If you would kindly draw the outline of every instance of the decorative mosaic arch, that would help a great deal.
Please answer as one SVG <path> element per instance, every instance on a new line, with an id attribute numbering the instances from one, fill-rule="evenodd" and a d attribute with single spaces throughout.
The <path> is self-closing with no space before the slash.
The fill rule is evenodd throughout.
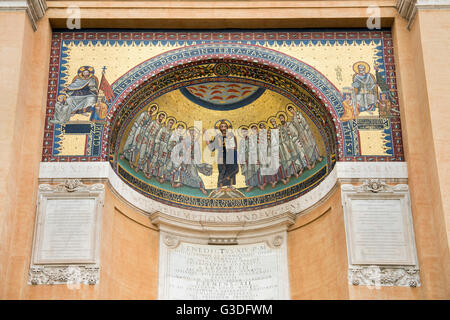
<path id="1" fill-rule="evenodd" d="M 337 158 L 343 157 L 342 148 L 338 148 L 343 142 L 342 126 L 338 120 L 344 111 L 341 106 L 342 97 L 337 89 L 320 73 L 310 66 L 283 54 L 259 46 L 235 44 L 210 44 L 193 46 L 168 52 L 148 60 L 132 69 L 117 80 L 113 85 L 113 89 L 115 98 L 109 111 L 104 131 L 102 152 L 105 156 L 104 160 L 109 160 L 113 168 L 123 181 L 138 192 L 162 202 L 179 207 L 218 211 L 259 209 L 276 205 L 296 198 L 316 187 L 326 178 L 333 168 Z M 226 81 L 247 82 L 247 83 L 269 89 L 288 97 L 295 105 L 299 106 L 316 126 L 325 144 L 327 164 L 311 177 L 289 188 L 262 196 L 234 199 L 207 199 L 173 193 L 156 188 L 130 174 L 118 164 L 118 152 L 126 130 L 132 120 L 141 110 L 156 98 L 168 92 L 205 81 Z"/>
<path id="2" fill-rule="evenodd" d="M 354 145 L 353 131 L 350 127 L 350 123 L 342 123 L 338 121 L 344 112 L 342 105 L 343 98 L 338 89 L 322 74 L 308 64 L 280 52 L 256 45 L 233 43 L 211 43 L 190 46 L 172 50 L 152 58 L 138 65 L 116 80 L 113 84 L 114 100 L 106 118 L 107 120 L 103 135 L 102 153 L 106 161 L 109 154 L 111 130 L 116 121 L 116 116 L 134 94 L 140 90 L 150 79 L 173 68 L 198 61 L 217 60 L 232 60 L 241 61 L 263 65 L 292 77 L 305 88 L 326 108 L 334 123 L 338 145 L 336 157 L 341 160 L 344 156 L 344 146 L 353 150 L 359 147 Z"/>

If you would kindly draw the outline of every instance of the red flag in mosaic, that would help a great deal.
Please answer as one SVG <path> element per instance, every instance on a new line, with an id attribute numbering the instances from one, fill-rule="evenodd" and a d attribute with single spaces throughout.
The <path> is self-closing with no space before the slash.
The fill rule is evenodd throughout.
<path id="1" fill-rule="evenodd" d="M 105 76 L 105 72 L 103 70 L 102 77 L 100 83 L 99 89 L 103 91 L 107 102 L 112 102 L 114 98 L 114 96 L 111 85 L 110 85 Z"/>

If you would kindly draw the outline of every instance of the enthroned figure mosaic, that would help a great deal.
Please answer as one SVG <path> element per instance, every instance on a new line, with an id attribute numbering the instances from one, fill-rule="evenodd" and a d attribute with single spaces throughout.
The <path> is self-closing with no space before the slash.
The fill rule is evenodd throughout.
<path id="1" fill-rule="evenodd" d="M 236 32 L 219 31 L 205 32 L 64 32 L 53 34 L 49 87 L 49 95 L 42 161 L 109 161 L 118 175 L 135 190 L 152 198 L 173 205 L 209 210 L 244 210 L 274 205 L 300 196 L 318 185 L 332 170 L 336 161 L 403 161 L 403 155 L 391 36 L 389 31 L 351 31 L 315 32 L 286 31 Z"/>

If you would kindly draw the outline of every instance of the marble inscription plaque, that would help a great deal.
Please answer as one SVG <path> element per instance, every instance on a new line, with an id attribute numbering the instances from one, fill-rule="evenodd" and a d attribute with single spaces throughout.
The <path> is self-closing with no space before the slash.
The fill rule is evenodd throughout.
<path id="1" fill-rule="evenodd" d="M 95 198 L 79 198 L 67 199 L 63 198 L 61 199 L 47 199 L 45 209 L 45 215 L 41 229 L 41 239 L 38 258 L 40 262 L 50 261 L 54 262 L 77 261 L 86 262 L 94 259 L 95 241 L 95 210 L 96 202 Z"/>
<path id="2" fill-rule="evenodd" d="M 162 273 L 164 285 L 160 290 L 160 299 L 200 299 L 209 300 L 222 299 L 226 300 L 233 299 L 288 299 L 287 261 L 285 253 L 285 247 L 274 249 L 267 247 L 265 243 L 261 243 L 246 245 L 206 245 L 182 243 L 175 249 L 167 249 L 165 268 Z"/>
<path id="3" fill-rule="evenodd" d="M 402 204 L 400 199 L 351 199 L 351 215 L 350 219 L 351 235 L 352 240 L 351 243 L 352 263 L 357 264 L 407 264 L 411 262 L 411 251 L 409 241 L 410 241 L 404 219 L 403 213 Z"/>

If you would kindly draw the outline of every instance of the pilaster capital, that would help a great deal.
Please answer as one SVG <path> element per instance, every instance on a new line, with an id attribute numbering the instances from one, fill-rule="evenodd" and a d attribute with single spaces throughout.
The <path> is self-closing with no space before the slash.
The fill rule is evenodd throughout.
<path id="1" fill-rule="evenodd" d="M 38 30 L 36 25 L 37 21 L 43 17 L 47 8 L 46 0 L 10 0 L 12 1 L 6 0 L 8 1 L 0 1 L 0 11 L 26 11 L 32 25 L 34 31 Z"/>

